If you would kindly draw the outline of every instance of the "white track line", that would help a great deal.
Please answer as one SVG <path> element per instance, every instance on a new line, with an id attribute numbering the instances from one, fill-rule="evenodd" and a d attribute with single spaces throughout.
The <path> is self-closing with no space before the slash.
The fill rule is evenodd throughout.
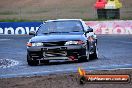
<path id="1" fill-rule="evenodd" d="M 132 44 L 132 42 L 124 41 L 119 41 L 119 42 L 128 44 Z"/>
<path id="2" fill-rule="evenodd" d="M 12 39 L 10 39 L 0 39 L 0 41 L 8 41 Z"/>
<path id="3" fill-rule="evenodd" d="M 19 62 L 14 60 L 8 59 L 0 59 L 1 60 L 6 60 L 12 63 L 6 66 L 7 65 L 1 65 L 0 68 L 7 68 L 18 65 L 19 63 Z"/>

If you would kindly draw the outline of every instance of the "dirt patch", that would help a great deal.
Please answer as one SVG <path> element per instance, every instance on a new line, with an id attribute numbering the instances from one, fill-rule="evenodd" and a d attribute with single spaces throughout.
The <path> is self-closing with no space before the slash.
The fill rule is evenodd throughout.
<path id="1" fill-rule="evenodd" d="M 55 74 L 44 76 L 29 77 L 15 78 L 6 78 L 0 79 L 0 88 L 69 88 L 67 87 L 72 88 L 131 88 L 132 86 L 132 80 L 130 83 L 124 84 L 113 84 L 115 83 L 111 84 L 112 83 L 106 84 L 91 84 L 85 83 L 87 84 L 81 85 L 79 83 L 79 78 L 78 73 L 71 73 L 67 74 L 59 74 L 55 75 Z M 130 74 L 132 78 L 132 70 L 114 70 L 112 71 L 90 71 L 89 74 Z"/>

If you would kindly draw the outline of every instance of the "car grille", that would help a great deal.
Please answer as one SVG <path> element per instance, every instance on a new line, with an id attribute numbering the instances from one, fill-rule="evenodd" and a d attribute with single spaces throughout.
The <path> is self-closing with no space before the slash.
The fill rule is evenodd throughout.
<path id="1" fill-rule="evenodd" d="M 65 42 L 66 41 L 61 41 L 59 42 L 45 42 L 44 41 L 43 46 L 47 47 L 54 46 L 64 46 Z"/>
<path id="2" fill-rule="evenodd" d="M 57 57 L 62 56 L 66 56 L 68 54 L 64 51 L 55 51 L 57 52 L 51 51 L 49 51 L 44 53 L 43 52 L 44 56 L 49 57 Z"/>

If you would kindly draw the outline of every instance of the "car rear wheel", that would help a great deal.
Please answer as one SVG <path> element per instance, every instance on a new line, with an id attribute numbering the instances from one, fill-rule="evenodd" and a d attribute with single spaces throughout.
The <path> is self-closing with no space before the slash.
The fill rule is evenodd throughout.
<path id="1" fill-rule="evenodd" d="M 39 64 L 38 61 L 34 60 L 31 60 L 31 58 L 28 54 L 27 57 L 27 61 L 28 65 L 33 66 L 37 66 Z"/>

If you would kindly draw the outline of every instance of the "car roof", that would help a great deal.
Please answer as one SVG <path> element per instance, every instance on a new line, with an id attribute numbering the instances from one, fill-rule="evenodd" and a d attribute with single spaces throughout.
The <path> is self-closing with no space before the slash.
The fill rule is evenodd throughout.
<path id="1" fill-rule="evenodd" d="M 54 20 L 48 20 L 44 22 L 48 22 L 59 21 L 82 21 L 82 19 L 58 19 Z"/>

